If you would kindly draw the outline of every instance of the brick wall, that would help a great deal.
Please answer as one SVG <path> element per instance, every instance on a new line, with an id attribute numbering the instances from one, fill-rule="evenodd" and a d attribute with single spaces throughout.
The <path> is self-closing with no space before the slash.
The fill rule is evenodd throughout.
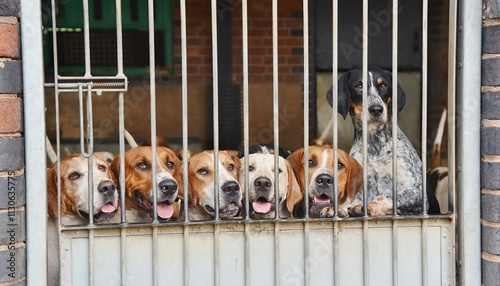
<path id="1" fill-rule="evenodd" d="M 481 111 L 482 115 L 481 130 L 481 152 L 482 156 L 481 169 L 481 195 L 482 243 L 482 281 L 483 285 L 499 285 L 500 269 L 500 143 L 500 40 L 500 18 L 494 19 L 485 19 L 483 29 L 482 86 L 482 104 Z"/>
<path id="2" fill-rule="evenodd" d="M 20 28 L 18 19 L 19 13 L 19 1 L 8 1 L 0 1 L 0 34 L 2 39 L 0 43 L 0 223 L 1 227 L 0 234 L 0 285 L 24 285 L 26 280 L 25 257 L 26 244 L 25 239 L 25 202 L 24 179 L 24 141 L 23 136 L 21 71 L 19 33 Z"/>
<path id="3" fill-rule="evenodd" d="M 210 83 L 212 79 L 212 42 L 210 1 L 200 0 L 189 0 L 186 5 L 186 20 L 188 76 L 189 83 Z M 279 1 L 278 12 L 279 79 L 279 83 L 292 83 L 303 82 L 303 61 L 302 0 L 297 0 Z M 272 2 L 265 0 L 257 0 L 249 2 L 248 7 L 249 83 L 272 82 Z M 224 4 L 232 1 L 221 1 L 219 5 L 220 17 L 224 17 L 225 13 L 232 13 L 233 47 L 233 80 L 235 84 L 242 83 L 242 38 L 241 1 L 233 1 L 233 4 Z M 174 11 L 175 65 L 176 75 L 180 76 L 181 72 L 180 9 L 177 0 Z"/>

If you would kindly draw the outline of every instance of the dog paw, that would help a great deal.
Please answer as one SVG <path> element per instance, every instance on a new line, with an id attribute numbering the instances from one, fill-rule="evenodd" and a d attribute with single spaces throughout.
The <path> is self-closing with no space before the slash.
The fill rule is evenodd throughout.
<path id="1" fill-rule="evenodd" d="M 323 218 L 329 218 L 334 217 L 335 213 L 334 208 L 332 207 L 324 207 L 320 212 L 320 217 Z"/>
<path id="2" fill-rule="evenodd" d="M 353 207 L 348 208 L 348 212 L 349 216 L 357 217 L 361 217 L 364 216 L 363 205 L 359 204 L 360 205 L 351 206 Z"/>
<path id="3" fill-rule="evenodd" d="M 337 215 L 339 216 L 337 217 L 343 218 L 347 218 L 349 217 L 349 213 L 347 209 L 341 208 L 339 208 L 338 211 Z"/>

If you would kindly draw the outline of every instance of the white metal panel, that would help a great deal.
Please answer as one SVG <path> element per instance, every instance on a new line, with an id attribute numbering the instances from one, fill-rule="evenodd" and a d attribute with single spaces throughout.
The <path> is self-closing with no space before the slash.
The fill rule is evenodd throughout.
<path id="1" fill-rule="evenodd" d="M 370 285 L 392 285 L 392 220 L 344 220 L 335 222 L 326 220 L 309 222 L 309 257 L 304 256 L 304 238 L 307 233 L 304 222 L 280 222 L 277 234 L 274 223 L 248 223 L 249 236 L 245 237 L 245 223 L 219 223 L 219 265 L 214 264 L 216 254 L 214 244 L 216 225 L 191 225 L 188 238 L 190 247 L 184 249 L 184 236 L 182 227 L 174 225 L 158 226 L 158 278 L 159 284 L 184 285 L 184 275 L 187 270 L 189 285 L 215 285 L 215 269 L 220 268 L 220 285 L 245 285 L 245 271 L 249 271 L 250 285 L 275 285 L 275 267 L 279 268 L 279 282 L 284 285 L 304 285 L 308 276 L 310 285 L 334 285 L 334 267 L 338 264 L 340 285 L 362 285 L 364 280 L 363 274 L 363 262 L 367 258 L 369 271 L 367 280 Z M 422 285 L 422 265 L 428 265 L 428 285 L 446 285 L 453 281 L 453 256 L 452 224 L 449 218 L 427 219 L 427 261 L 422 264 L 422 219 L 412 219 L 398 220 L 397 240 L 399 285 Z M 153 227 L 127 228 L 125 242 L 126 277 L 121 277 L 120 272 L 121 259 L 120 250 L 122 239 L 118 228 L 94 230 L 93 272 L 95 285 L 147 285 L 153 284 L 152 263 Z M 63 257 L 61 273 L 65 285 L 89 285 L 89 247 L 87 230 L 67 230 L 62 232 L 63 239 L 62 243 Z M 366 222 L 368 231 L 368 254 L 364 256 L 363 227 Z M 245 242 L 248 238 L 249 245 L 249 265 L 246 264 Z M 339 261 L 334 260 L 336 240 L 338 240 Z M 183 269 L 185 253 L 189 258 L 189 269 Z M 279 260 L 275 256 L 275 245 L 279 245 Z"/>

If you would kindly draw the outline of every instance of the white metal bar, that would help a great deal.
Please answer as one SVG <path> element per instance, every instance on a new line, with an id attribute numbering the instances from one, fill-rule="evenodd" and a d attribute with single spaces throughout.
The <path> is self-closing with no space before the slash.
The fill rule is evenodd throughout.
<path id="1" fill-rule="evenodd" d="M 332 40 L 333 38 L 332 47 L 332 112 L 333 128 L 332 132 L 333 138 L 332 142 L 333 148 L 333 172 L 334 182 L 338 182 L 338 119 L 337 121 L 338 113 L 338 28 L 339 24 L 338 9 L 338 0 L 334 0 L 332 3 Z M 335 215 L 338 216 L 338 183 L 334 183 L 334 203 Z M 334 264 L 334 271 L 338 271 L 338 265 Z"/>
<path id="2" fill-rule="evenodd" d="M 278 111 L 279 113 L 278 104 L 279 93 L 278 80 L 278 9 L 278 0 L 272 0 L 272 38 L 273 68 L 273 119 L 274 145 L 276 151 L 277 141 L 279 140 Z M 275 265 L 274 269 L 275 277 L 275 285 L 280 286 L 280 258 L 279 245 L 280 225 L 278 221 L 275 222 L 274 243 L 274 249 Z M 279 176 L 275 173 L 275 190 L 276 206 L 278 206 L 279 194 L 277 185 Z M 278 155 L 275 151 L 275 170 L 279 169 Z M 279 208 L 275 207 L 275 217 L 279 219 Z"/>
<path id="3" fill-rule="evenodd" d="M 367 102 L 368 90 L 368 82 L 367 78 L 368 68 L 368 0 L 363 0 L 363 23 L 362 36 L 363 40 L 362 57 L 362 100 L 363 104 L 362 117 L 363 159 L 362 165 L 363 167 L 363 182 L 364 186 L 363 199 L 363 206 L 364 216 L 367 217 L 367 194 L 368 190 L 367 183 L 367 150 L 368 146 L 367 141 L 368 134 L 367 133 L 367 120 L 368 106 Z M 363 224 L 363 286 L 369 286 L 369 260 L 368 237 L 368 221 L 364 219 Z"/>
<path id="4" fill-rule="evenodd" d="M 392 24 L 392 81 L 393 85 L 391 102 L 392 100 L 392 153 L 393 151 L 392 158 L 393 184 L 393 208 L 393 216 L 398 216 L 397 209 L 397 186 L 398 182 L 397 177 L 397 158 L 398 128 L 397 120 L 398 118 L 398 110 L 397 106 L 398 102 L 398 95 L 397 97 L 398 90 L 397 86 L 398 80 L 398 0 L 393 0 L 392 15 L 393 15 Z"/>
<path id="5" fill-rule="evenodd" d="M 120 185 L 120 199 L 121 223 L 124 224 L 126 223 L 126 210 L 125 203 L 126 199 L 125 186 L 125 162 L 124 155 L 125 151 L 124 132 L 125 128 L 124 127 L 124 92 L 119 92 L 119 101 L 118 112 L 119 114 L 118 119 L 119 127 L 119 157 L 120 162 L 119 169 L 120 167 L 119 174 L 119 178 L 118 178 Z M 125 272 L 122 271 L 122 279 L 124 276 Z"/>
<path id="6" fill-rule="evenodd" d="M 188 81 L 187 74 L 187 57 L 186 22 L 186 5 L 185 0 L 181 0 L 180 3 L 181 31 L 181 62 L 182 84 L 182 132 L 183 140 L 182 138 L 183 146 L 183 176 L 184 198 L 183 202 L 184 208 L 184 213 L 185 221 L 189 221 L 188 208 L 188 199 L 189 201 L 188 190 L 188 147 L 188 104 L 187 81 Z"/>
<path id="7" fill-rule="evenodd" d="M 214 203 L 215 209 L 214 217 L 215 221 L 220 221 L 219 214 L 219 176 L 220 172 L 219 167 L 219 131 L 218 88 L 218 50 L 217 39 L 218 35 L 217 30 L 217 0 L 211 0 L 211 7 L 212 31 L 212 48 L 213 82 L 213 116 L 214 120 L 213 124 L 214 136 L 214 172 L 215 176 L 214 181 Z M 220 285 L 220 270 L 219 247 L 219 226 L 215 224 L 214 241 L 214 285 Z"/>
<path id="8" fill-rule="evenodd" d="M 457 115 L 457 137 L 458 189 L 458 212 L 459 222 L 458 226 L 459 274 L 459 285 L 479 285 L 481 281 L 481 235 L 480 210 L 481 205 L 480 194 L 480 182 L 481 156 L 479 140 L 480 136 L 481 106 L 481 73 L 482 1 L 465 0 L 459 2 L 459 25 L 461 29 L 459 33 L 458 59 L 461 67 L 458 71 L 457 102 L 457 112 L 450 114 Z"/>
<path id="9" fill-rule="evenodd" d="M 127 260 L 126 251 L 126 240 L 127 238 L 126 233 L 127 229 L 125 228 L 121 228 L 120 231 L 120 279 L 120 283 L 122 286 L 126 286 L 127 277 L 126 264 Z"/>
<path id="10" fill-rule="evenodd" d="M 426 162 L 427 154 L 427 149 L 425 148 L 427 140 L 427 108 L 428 100 L 427 102 L 428 92 L 428 0 L 423 0 L 422 7 L 423 12 L 422 13 L 422 144 L 421 142 L 422 150 L 422 206 L 422 212 L 423 216 L 427 216 L 427 181 L 426 174 L 427 166 Z M 428 263 L 429 265 L 428 244 L 427 220 L 422 218 L 422 285 L 427 286 L 429 282 Z"/>
<path id="11" fill-rule="evenodd" d="M 214 202 L 215 210 L 214 217 L 217 222 L 219 219 L 219 194 L 217 190 L 219 190 L 219 148 L 219 121 L 218 98 L 218 50 L 217 39 L 218 35 L 217 30 L 217 0 L 212 0 L 211 3 L 212 34 L 212 49 L 213 83 L 213 120 L 214 160 L 214 171 L 215 175 L 214 182 Z"/>
<path id="12" fill-rule="evenodd" d="M 123 71 L 123 47 L 122 26 L 122 13 L 121 4 L 122 6 L 121 0 L 116 0 L 115 4 L 116 8 L 116 24 L 117 46 L 117 76 L 124 76 Z"/>
<path id="13" fill-rule="evenodd" d="M 303 104 L 304 112 L 304 146 L 306 149 L 309 144 L 309 23 L 308 0 L 303 0 L 303 72 L 304 100 Z M 310 238 L 309 223 L 305 221 L 304 230 L 304 285 L 306 286 L 310 285 L 310 271 L 311 267 L 310 258 Z M 306 201 L 308 197 L 304 197 Z M 307 172 L 304 174 L 308 174 Z"/>
<path id="14" fill-rule="evenodd" d="M 25 142 L 25 166 L 26 208 L 26 238 L 28 247 L 26 249 L 27 254 L 26 265 L 27 277 L 30 277 L 26 281 L 27 285 L 36 285 L 47 280 L 47 246 L 46 242 L 47 232 L 47 192 L 40 192 L 40 186 L 46 186 L 46 155 L 45 138 L 46 134 L 45 123 L 45 100 L 43 86 L 44 79 L 43 74 L 44 66 L 43 66 L 41 1 L 35 0 L 21 0 L 20 4 L 22 61 L 23 73 L 24 132 Z"/>
<path id="15" fill-rule="evenodd" d="M 422 135 L 421 133 L 422 139 L 421 143 L 422 149 L 422 187 L 423 185 L 422 194 L 422 212 L 425 216 L 427 213 L 427 193 L 426 176 L 427 166 L 426 162 L 427 154 L 427 148 L 425 148 L 427 140 L 427 122 L 428 88 L 428 0 L 423 0 L 422 31 Z"/>
<path id="16" fill-rule="evenodd" d="M 91 76 L 91 66 L 90 45 L 90 31 L 89 22 L 90 24 L 89 17 L 89 7 L 88 0 L 83 0 L 83 20 L 84 30 L 83 28 L 84 34 L 84 43 L 85 65 L 85 76 Z"/>
<path id="17" fill-rule="evenodd" d="M 393 217 L 398 217 L 397 206 L 397 189 L 398 179 L 397 173 L 398 167 L 397 162 L 398 152 L 398 122 L 397 124 L 398 116 L 398 48 L 398 9 L 399 7 L 398 0 L 393 0 L 392 11 L 392 91 L 392 95 L 391 99 L 392 103 L 392 153 L 392 168 L 393 184 L 392 189 L 393 193 L 392 197 L 393 205 L 392 207 L 393 211 Z M 398 278 L 399 274 L 398 235 L 398 221 L 393 219 L 392 232 L 393 235 L 392 240 L 392 255 L 393 285 L 396 286 L 399 284 Z"/>
<path id="18" fill-rule="evenodd" d="M 277 0 L 273 0 L 272 5 L 272 24 L 273 46 L 272 48 L 273 52 L 273 124 L 274 146 L 274 162 L 275 170 L 279 170 L 279 150 L 278 152 L 279 144 L 279 90 L 278 75 L 279 71 L 278 52 L 278 5 Z M 274 172 L 274 184 L 275 198 L 279 198 L 279 172 Z M 275 218 L 279 219 L 279 199 L 275 199 Z"/>
<path id="19" fill-rule="evenodd" d="M 95 284 L 94 281 L 95 276 L 94 273 L 94 247 L 94 229 L 90 229 L 88 230 L 89 236 L 88 244 L 89 250 L 88 254 L 89 256 L 89 285 L 92 286 Z M 91 159 L 92 158 L 89 158 L 89 162 Z"/>

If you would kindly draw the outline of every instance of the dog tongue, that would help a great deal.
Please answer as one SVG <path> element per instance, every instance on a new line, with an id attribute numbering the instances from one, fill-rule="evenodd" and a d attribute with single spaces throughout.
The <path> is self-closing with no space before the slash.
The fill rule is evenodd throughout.
<path id="1" fill-rule="evenodd" d="M 169 205 L 165 203 L 158 203 L 157 208 L 157 215 L 164 219 L 168 219 L 173 215 L 174 209 L 173 205 Z"/>
<path id="2" fill-rule="evenodd" d="M 329 198 L 319 197 L 315 197 L 314 202 L 317 203 L 323 204 L 326 203 L 330 203 L 330 199 Z"/>
<path id="3" fill-rule="evenodd" d="M 260 213 L 268 213 L 270 210 L 272 206 L 273 205 L 269 202 L 259 202 L 257 201 L 252 203 L 252 206 L 255 212 Z"/>
<path id="4" fill-rule="evenodd" d="M 102 207 L 101 211 L 104 213 L 110 213 L 116 210 L 116 207 L 110 202 L 106 204 Z"/>

